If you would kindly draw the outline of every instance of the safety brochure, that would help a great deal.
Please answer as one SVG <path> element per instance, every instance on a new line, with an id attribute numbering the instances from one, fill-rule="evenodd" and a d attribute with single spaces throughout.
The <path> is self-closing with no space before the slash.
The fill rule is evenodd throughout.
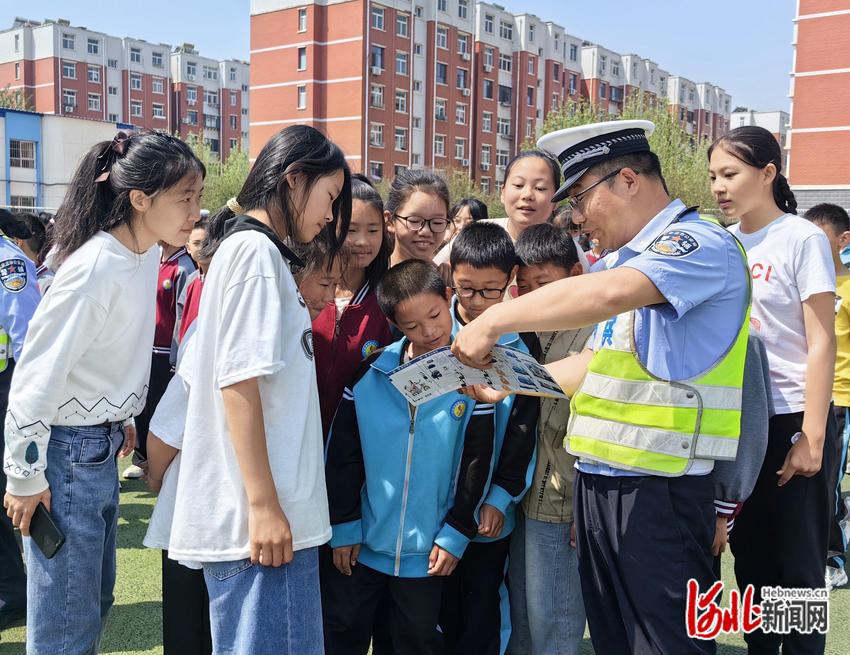
<path id="1" fill-rule="evenodd" d="M 486 385 L 497 390 L 503 390 L 520 394 L 566 398 L 565 394 L 543 366 L 539 365 L 531 356 L 516 349 L 497 345 L 493 351 L 493 361 L 487 369 L 478 369 L 464 365 L 453 355 L 449 346 L 442 347 L 413 359 L 390 372 L 389 377 L 393 385 L 404 395 L 411 405 L 416 406 L 447 393 L 472 385 Z"/>

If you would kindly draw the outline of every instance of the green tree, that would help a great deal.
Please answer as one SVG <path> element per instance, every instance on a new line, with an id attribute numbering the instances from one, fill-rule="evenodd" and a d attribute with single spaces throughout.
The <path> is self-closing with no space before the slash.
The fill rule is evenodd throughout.
<path id="1" fill-rule="evenodd" d="M 707 151 L 709 144 L 706 140 L 697 141 L 688 134 L 677 118 L 672 114 L 665 100 L 650 102 L 644 93 L 637 91 L 626 97 L 621 114 L 610 114 L 584 100 L 567 102 L 555 111 L 549 113 L 544 121 L 541 135 L 557 130 L 602 121 L 624 119 L 646 119 L 655 123 L 655 130 L 649 139 L 652 150 L 658 155 L 671 196 L 681 198 L 687 205 L 699 205 L 702 210 L 716 211 L 717 205 L 710 191 L 707 167 Z"/>
<path id="2" fill-rule="evenodd" d="M 7 84 L 4 88 L 0 89 L 0 108 L 14 109 L 28 111 L 32 110 L 30 99 L 21 89 L 11 90 L 10 85 Z"/>
<path id="3" fill-rule="evenodd" d="M 248 153 L 242 149 L 232 150 L 226 160 L 222 161 L 217 153 L 212 152 L 208 144 L 196 135 L 190 135 L 186 141 L 200 160 L 205 165 L 207 173 L 204 186 L 203 206 L 213 212 L 224 206 L 228 199 L 237 195 L 241 189 L 249 170 Z"/>

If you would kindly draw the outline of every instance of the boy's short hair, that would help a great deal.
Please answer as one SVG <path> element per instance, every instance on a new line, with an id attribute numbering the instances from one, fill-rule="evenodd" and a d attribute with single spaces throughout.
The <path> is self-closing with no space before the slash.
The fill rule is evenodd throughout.
<path id="1" fill-rule="evenodd" d="M 823 224 L 827 224 L 833 227 L 837 234 L 842 234 L 843 232 L 850 231 L 850 217 L 846 211 L 841 207 L 837 205 L 829 203 L 820 203 L 812 207 L 804 213 L 804 218 L 815 223 Z"/>
<path id="2" fill-rule="evenodd" d="M 516 243 L 516 253 L 521 265 L 533 266 L 552 264 L 569 272 L 579 260 L 577 248 L 574 241 L 569 233 L 550 224 L 545 223 L 532 226 L 523 231 Z"/>
<path id="3" fill-rule="evenodd" d="M 379 306 L 386 317 L 395 323 L 395 311 L 398 304 L 412 297 L 425 293 L 431 293 L 445 298 L 446 286 L 438 270 L 432 263 L 421 260 L 412 259 L 401 262 L 390 268 L 383 276 L 376 289 L 376 295 Z"/>
<path id="4" fill-rule="evenodd" d="M 512 271 L 517 262 L 516 252 L 510 236 L 505 229 L 495 223 L 473 222 L 462 229 L 451 245 L 450 262 L 452 269 L 461 264 L 466 264 L 476 269 L 495 268 L 500 270 L 509 275 Z"/>

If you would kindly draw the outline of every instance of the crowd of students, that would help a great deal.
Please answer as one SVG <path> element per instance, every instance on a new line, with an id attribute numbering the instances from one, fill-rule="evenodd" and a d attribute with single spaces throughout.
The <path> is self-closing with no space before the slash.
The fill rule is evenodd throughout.
<path id="1" fill-rule="evenodd" d="M 459 331 L 491 308 L 558 282 L 568 293 L 571 280 L 607 267 L 604 249 L 613 239 L 597 224 L 584 251 L 552 200 L 562 183 L 559 162 L 541 149 L 519 153 L 507 166 L 501 196 L 507 216 L 491 219 L 480 200 L 451 200 L 444 178 L 429 170 L 403 170 L 392 180 L 386 200 L 363 176 L 351 175 L 343 152 L 314 128 L 293 125 L 264 145 L 237 196 L 202 219 L 204 167 L 182 140 L 160 133 L 120 134 L 86 154 L 54 219 L 3 217 L 2 326 L 8 364 L 0 376 L 0 400 L 8 401 L 5 428 L 6 521 L 0 539 L 10 563 L 0 578 L 0 613 L 10 619 L 23 611 L 23 573 L 11 523 L 25 536 L 27 653 L 95 653 L 114 595 L 119 487 L 116 458 L 136 452 L 125 477 L 143 477 L 158 496 L 144 544 L 162 550 L 163 642 L 167 653 L 368 653 L 548 654 L 578 652 L 588 615 L 593 643 L 607 653 L 599 619 L 605 611 L 579 563 L 576 526 L 573 492 L 577 459 L 563 448 L 571 409 L 567 399 L 454 392 L 413 408 L 387 376 L 410 359 L 450 344 Z M 839 258 L 850 237 L 847 213 L 823 204 L 799 218 L 770 133 L 748 128 L 722 137 L 710 150 L 711 186 L 749 260 L 752 282 L 751 333 L 760 338 L 766 359 L 762 418 L 755 393 L 742 410 L 741 438 L 748 450 L 727 476 L 736 479 L 692 547 L 718 557 L 730 536 L 739 584 L 823 587 L 845 583 L 846 510 L 840 496 L 850 412 L 850 273 Z M 498 343 L 529 353 L 559 378 L 557 363 L 589 348 L 594 326 L 502 334 Z M 49 560 L 28 539 L 31 516 L 43 502 L 67 540 Z M 695 290 L 674 290 L 678 279 L 669 271 L 660 311 L 687 312 Z M 738 263 L 705 271 L 701 298 L 731 284 Z M 732 314 L 701 338 L 734 341 L 741 324 Z M 660 170 L 629 160 L 600 181 L 613 180 L 625 170 L 664 181 Z M 818 635 L 795 634 L 784 640 L 805 652 L 823 652 Z M 570 202 L 574 219 L 593 215 L 591 187 Z M 758 633 L 749 640 L 751 652 L 771 652 L 775 638 Z M 713 652 L 713 642 L 694 642 L 693 652 Z M 839 338 L 839 364 L 833 369 L 834 334 Z M 747 414 L 760 417 L 747 433 Z"/>

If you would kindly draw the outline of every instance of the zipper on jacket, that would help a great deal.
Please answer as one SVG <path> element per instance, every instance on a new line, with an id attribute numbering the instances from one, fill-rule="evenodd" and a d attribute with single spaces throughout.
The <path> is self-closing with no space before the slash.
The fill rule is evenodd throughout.
<path id="1" fill-rule="evenodd" d="M 400 571 L 400 565 L 401 553 L 403 542 L 403 530 L 409 491 L 410 476 L 412 463 L 412 451 L 414 440 L 414 426 L 415 422 L 416 408 L 409 404 L 408 406 L 410 418 L 409 427 L 407 455 L 400 517 L 400 521 L 397 538 L 395 562 L 394 567 L 394 575 L 399 577 Z"/>

